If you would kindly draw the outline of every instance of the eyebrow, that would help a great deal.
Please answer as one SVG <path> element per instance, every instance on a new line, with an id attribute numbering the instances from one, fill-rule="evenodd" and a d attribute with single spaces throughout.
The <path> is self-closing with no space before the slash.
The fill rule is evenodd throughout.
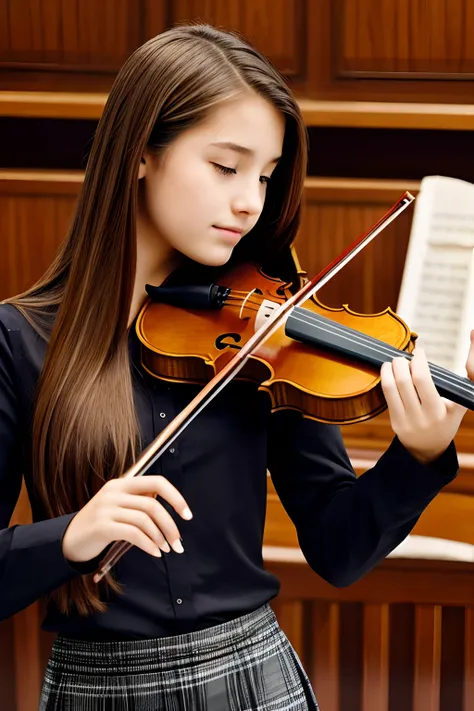
<path id="1" fill-rule="evenodd" d="M 218 142 L 210 144 L 210 145 L 225 149 L 229 149 L 234 151 L 240 154 L 248 156 L 252 156 L 256 154 L 252 149 L 236 144 L 232 142 Z M 269 161 L 269 163 L 274 164 L 278 163 L 281 158 L 281 156 Z"/>

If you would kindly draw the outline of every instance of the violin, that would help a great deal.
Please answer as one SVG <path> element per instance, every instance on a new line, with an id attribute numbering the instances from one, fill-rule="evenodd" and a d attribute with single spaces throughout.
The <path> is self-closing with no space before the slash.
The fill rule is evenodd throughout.
<path id="1" fill-rule="evenodd" d="M 416 336 L 399 317 L 389 309 L 382 313 L 373 315 L 358 314 L 345 307 L 335 309 L 325 306 L 314 296 L 291 312 L 286 321 L 251 355 L 235 378 L 253 382 L 270 396 L 272 410 L 291 409 L 321 422 L 344 423 L 359 422 L 379 414 L 386 406 L 380 383 L 380 364 L 400 352 L 413 351 Z M 135 330 L 142 345 L 142 364 L 145 370 L 154 377 L 172 382 L 204 384 L 216 375 L 280 305 L 289 299 L 291 284 L 268 276 L 255 264 L 247 263 L 222 274 L 221 286 L 215 284 L 186 287 L 147 287 L 150 299 L 138 317 Z"/>
<path id="2" fill-rule="evenodd" d="M 398 315 L 389 308 L 378 314 L 358 314 L 347 307 L 333 308 L 323 305 L 315 295 L 296 308 L 261 347 L 255 349 L 235 378 L 253 382 L 270 396 L 272 410 L 291 409 L 320 422 L 346 424 L 364 421 L 381 413 L 386 405 L 380 382 L 380 366 L 400 355 L 406 357 L 413 351 L 417 336 Z M 214 377 L 278 307 L 291 297 L 290 284 L 266 275 L 254 264 L 241 264 L 222 276 L 222 286 L 215 284 L 186 287 L 147 287 L 150 298 L 138 317 L 136 331 L 142 345 L 142 366 L 153 376 L 167 381 L 204 384 Z M 439 394 L 474 410 L 474 384 L 468 379 L 457 375 L 442 367 L 430 363 L 430 371 Z"/>
<path id="3" fill-rule="evenodd" d="M 272 410 L 290 409 L 321 422 L 344 424 L 360 422 L 377 415 L 387 408 L 381 387 L 380 366 L 398 356 L 411 359 L 417 336 L 390 307 L 378 314 L 363 315 L 353 312 L 346 306 L 334 308 L 323 305 L 314 294 L 409 204 L 415 198 L 406 192 L 378 223 L 310 281 L 306 281 L 293 251 L 294 270 L 300 280 L 295 292 L 292 284 L 267 274 L 256 264 L 243 263 L 222 272 L 218 283 L 154 287 L 147 284 L 148 299 L 138 316 L 136 330 L 141 346 L 143 368 L 154 377 L 172 382 L 203 384 L 201 391 L 157 437 L 123 476 L 143 475 L 188 425 L 231 379 L 242 379 L 253 382 L 270 396 Z M 434 383 L 440 395 L 474 410 L 474 382 L 435 364 L 428 364 Z M 125 542 L 115 542 L 104 559 L 93 581 L 99 582 L 131 545 Z"/>

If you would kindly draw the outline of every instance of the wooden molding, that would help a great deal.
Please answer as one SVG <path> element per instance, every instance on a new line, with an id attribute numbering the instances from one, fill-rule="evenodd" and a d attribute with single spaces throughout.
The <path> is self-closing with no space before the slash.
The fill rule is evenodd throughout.
<path id="1" fill-rule="evenodd" d="M 357 127 L 364 128 L 407 129 L 470 130 L 474 128 L 474 105 L 452 104 L 384 102 L 348 101 L 315 101 L 307 99 L 298 99 L 307 126 Z"/>
<path id="2" fill-rule="evenodd" d="M 456 130 L 474 130 L 474 105 L 450 104 L 341 101 L 317 101 L 304 98 L 297 98 L 307 126 L 419 129 Z M 107 93 L 39 92 L 31 91 L 0 91 L 0 116 L 75 119 L 100 119 L 107 98 Z"/>

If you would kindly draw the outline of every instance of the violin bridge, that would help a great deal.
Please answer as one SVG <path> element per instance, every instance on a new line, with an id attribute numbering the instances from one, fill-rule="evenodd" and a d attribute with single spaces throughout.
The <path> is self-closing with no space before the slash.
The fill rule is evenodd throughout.
<path id="1" fill-rule="evenodd" d="M 264 299 L 261 304 L 257 313 L 255 320 L 255 331 L 259 330 L 268 318 L 279 308 L 280 304 L 276 302 L 272 302 L 271 300 Z"/>

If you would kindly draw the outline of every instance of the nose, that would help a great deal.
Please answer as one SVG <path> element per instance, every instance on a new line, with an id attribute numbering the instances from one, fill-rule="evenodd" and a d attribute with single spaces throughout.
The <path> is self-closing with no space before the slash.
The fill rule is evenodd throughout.
<path id="1" fill-rule="evenodd" d="M 250 182 L 244 185 L 234 194 L 232 202 L 232 209 L 235 215 L 244 214 L 253 217 L 259 215 L 263 209 L 265 194 L 265 186 L 259 182 L 255 185 L 252 181 L 252 185 Z"/>

